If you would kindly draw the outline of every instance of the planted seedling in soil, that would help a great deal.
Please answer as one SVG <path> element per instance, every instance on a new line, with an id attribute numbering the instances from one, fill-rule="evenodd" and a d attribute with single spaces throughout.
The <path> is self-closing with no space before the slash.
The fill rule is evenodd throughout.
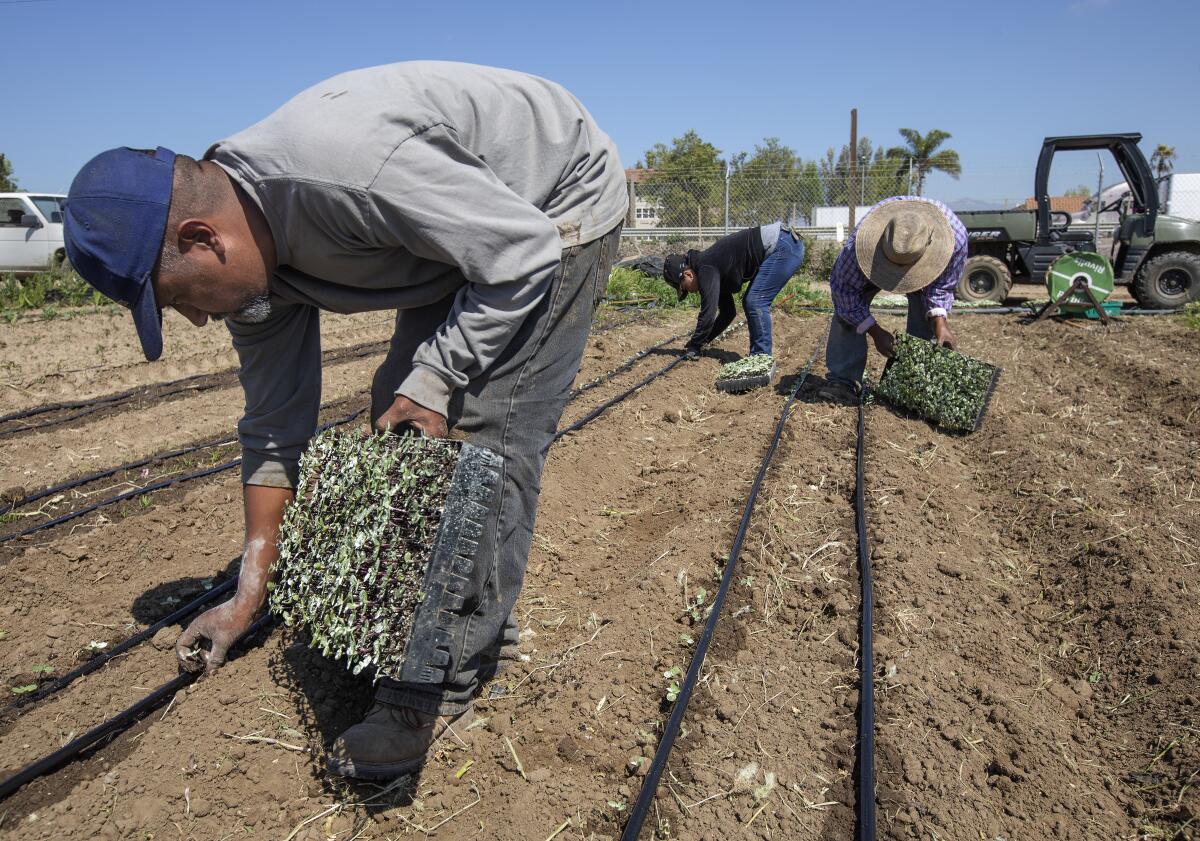
<path id="1" fill-rule="evenodd" d="M 328 657 L 343 660 L 355 674 L 374 666 L 376 678 L 399 674 L 459 451 L 459 442 L 413 436 L 373 435 L 328 430 L 315 438 L 301 460 L 297 496 L 286 512 L 279 542 L 278 582 L 271 588 L 270 607 L 288 626 L 300 626 L 309 632 L 312 646 Z"/>
<path id="2" fill-rule="evenodd" d="M 667 704 L 673 704 L 678 697 L 681 690 L 679 683 L 679 679 L 683 673 L 681 667 L 677 666 L 673 666 L 662 674 L 667 683 L 665 694 L 665 700 Z"/>
<path id="3" fill-rule="evenodd" d="M 888 364 L 874 393 L 895 407 L 912 412 L 946 429 L 960 431 L 973 431 L 979 422 L 999 372 L 996 367 L 938 345 L 933 340 L 920 339 L 900 331 L 895 337 L 895 356 Z"/>

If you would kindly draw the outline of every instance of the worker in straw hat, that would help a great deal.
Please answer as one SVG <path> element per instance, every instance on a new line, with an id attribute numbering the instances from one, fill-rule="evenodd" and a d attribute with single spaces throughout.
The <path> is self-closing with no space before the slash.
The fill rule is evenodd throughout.
<path id="1" fill-rule="evenodd" d="M 835 312 L 826 349 L 827 381 L 817 394 L 824 399 L 845 403 L 857 401 L 867 357 L 866 335 L 870 336 L 880 354 L 889 358 L 894 354 L 894 337 L 870 314 L 870 302 L 879 291 L 908 295 L 907 333 L 923 338 L 935 338 L 941 344 L 952 348 L 956 341 L 947 320 L 967 256 L 968 239 L 964 225 L 950 209 L 936 200 L 907 196 L 884 199 L 867 213 L 843 248 L 834 265 L 830 283 Z"/>

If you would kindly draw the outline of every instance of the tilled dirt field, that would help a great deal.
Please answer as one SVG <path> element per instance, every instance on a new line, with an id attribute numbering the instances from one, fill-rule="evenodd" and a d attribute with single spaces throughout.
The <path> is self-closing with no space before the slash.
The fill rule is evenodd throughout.
<path id="1" fill-rule="evenodd" d="M 1169 319 L 1141 318 L 1109 333 L 1056 323 L 1027 329 L 1008 317 L 964 316 L 955 322 L 965 351 L 1005 367 L 983 431 L 959 438 L 873 405 L 867 415 L 867 499 L 876 581 L 878 795 L 881 838 L 1195 838 L 1200 666 L 1195 599 L 1200 530 L 1196 483 L 1200 386 L 1196 333 Z M 0 835 L 16 838 L 396 838 L 598 839 L 618 836 L 669 710 L 668 688 L 688 662 L 752 480 L 791 383 L 822 339 L 828 317 L 777 317 L 776 344 L 783 380 L 775 389 L 728 397 L 711 388 L 719 357 L 745 352 L 745 332 L 727 337 L 709 357 L 679 366 L 551 449 L 534 546 L 519 612 L 524 657 L 484 688 L 471 727 L 444 739 L 420 777 L 389 788 L 341 783 L 323 772 L 323 751 L 369 704 L 370 688 L 281 630 L 79 764 L 29 785 L 0 806 Z M 819 354 L 768 474 L 721 621 L 643 838 L 852 838 L 859 601 L 852 498 L 856 409 L 814 402 L 824 361 Z M 0 547 L 0 673 L 10 687 L 69 670 L 95 642 L 112 642 L 157 619 L 227 569 L 241 544 L 240 488 L 234 470 Z M 233 385 L 149 407 L 142 406 L 0 441 L 4 481 L 37 485 L 230 431 L 239 399 Z M 171 629 L 0 728 L 0 765 L 9 773 L 129 704 L 174 675 Z M 653 343 L 686 329 L 692 314 L 685 313 L 596 332 L 577 381 L 585 382 Z M 564 425 L 675 358 L 677 341 L 571 403 Z M 373 358 L 331 366 L 324 399 L 352 399 L 367 388 Z M 29 361 L 38 343 L 32 331 L 16 340 L 24 385 L 55 383 L 66 363 L 52 353 L 44 375 Z M 206 353 L 180 359 L 160 380 L 228 368 L 216 343 Z M 113 337 L 109 363 L 139 371 L 91 395 L 155 381 Z M 375 321 L 325 342 L 326 349 L 387 338 L 387 321 Z M 103 315 L 63 323 L 86 336 L 112 328 Z M 86 460 L 57 455 L 85 438 L 97 447 Z M 65 398 L 50 386 L 23 407 Z"/>

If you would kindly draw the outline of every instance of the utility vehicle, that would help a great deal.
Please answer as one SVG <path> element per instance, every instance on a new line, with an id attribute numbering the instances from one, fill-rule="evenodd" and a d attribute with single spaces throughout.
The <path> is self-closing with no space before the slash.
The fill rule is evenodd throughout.
<path id="1" fill-rule="evenodd" d="M 1036 210 L 972 211 L 957 213 L 969 232 L 968 261 L 957 291 L 959 299 L 1004 301 L 1015 279 L 1045 284 L 1047 268 L 1061 255 L 1079 251 L 1104 253 L 1114 266 L 1116 284 L 1127 284 L 1139 305 L 1149 308 L 1173 308 L 1200 299 L 1200 222 L 1161 214 L 1157 185 L 1138 143 L 1143 137 L 1138 133 L 1051 137 L 1045 138 L 1035 173 Z M 1116 211 L 1119 217 L 1109 246 L 1102 251 L 1091 227 L 1071 226 L 1070 213 L 1051 211 L 1048 184 L 1052 161 L 1057 151 L 1106 150 L 1112 154 L 1128 185 L 1128 193 L 1096 210 L 1101 213 Z"/>

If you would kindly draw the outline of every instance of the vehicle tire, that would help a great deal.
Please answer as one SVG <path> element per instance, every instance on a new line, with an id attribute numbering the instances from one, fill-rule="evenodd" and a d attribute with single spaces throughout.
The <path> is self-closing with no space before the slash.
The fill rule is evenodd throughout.
<path id="1" fill-rule="evenodd" d="M 56 251 L 51 261 L 51 270 L 64 275 L 69 274 L 73 268 L 67 255 L 64 248 Z"/>
<path id="2" fill-rule="evenodd" d="M 983 255 L 975 255 L 966 261 L 963 273 L 956 290 L 956 299 L 964 301 L 993 301 L 1001 304 L 1007 297 L 1013 282 L 1011 274 L 1005 263 L 994 257 Z"/>
<path id="3" fill-rule="evenodd" d="M 1200 300 L 1200 254 L 1187 251 L 1172 251 L 1157 255 L 1144 263 L 1138 272 L 1131 287 L 1131 292 L 1141 307 L 1160 309 L 1171 309 L 1180 307 L 1190 302 Z"/>

